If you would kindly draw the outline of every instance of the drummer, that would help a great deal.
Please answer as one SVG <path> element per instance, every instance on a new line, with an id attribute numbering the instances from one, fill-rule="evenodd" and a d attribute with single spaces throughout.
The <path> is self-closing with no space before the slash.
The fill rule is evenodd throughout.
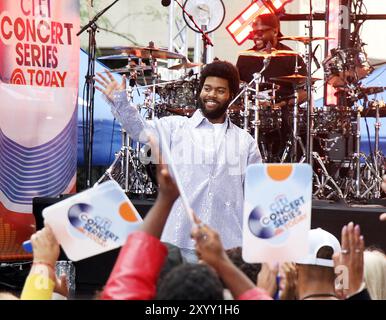
<path id="1" fill-rule="evenodd" d="M 270 62 L 266 70 L 262 73 L 263 81 L 278 84 L 279 88 L 276 92 L 276 102 L 275 107 L 281 109 L 283 122 L 280 132 L 280 145 L 275 141 L 271 141 L 271 145 L 280 146 L 270 151 L 277 154 L 273 157 L 277 160 L 281 157 L 280 153 L 283 151 L 286 143 L 290 139 L 291 131 L 291 127 L 288 120 L 291 115 L 288 107 L 294 104 L 294 88 L 292 84 L 287 82 L 272 81 L 271 78 L 291 75 L 296 73 L 296 58 L 298 67 L 298 74 L 303 75 L 307 75 L 307 68 L 302 58 L 298 55 L 290 55 L 286 56 L 271 57 Z M 253 21 L 252 26 L 253 30 L 250 35 L 250 39 L 254 41 L 254 46 L 249 50 L 262 51 L 269 51 L 269 49 L 284 50 L 294 51 L 291 48 L 279 42 L 282 35 L 280 31 L 280 22 L 278 17 L 273 14 L 265 14 L 259 16 Z M 261 57 L 240 55 L 236 65 L 240 74 L 240 81 L 250 82 L 253 78 L 253 74 L 263 69 L 263 58 Z M 299 104 L 306 100 L 306 91 L 302 89 L 298 89 L 299 99 Z"/>

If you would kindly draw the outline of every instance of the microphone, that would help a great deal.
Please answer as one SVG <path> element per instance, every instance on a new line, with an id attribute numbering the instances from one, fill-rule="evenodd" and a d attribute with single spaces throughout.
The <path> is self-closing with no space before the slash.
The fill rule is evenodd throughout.
<path id="1" fill-rule="evenodd" d="M 162 6 L 167 7 L 171 4 L 171 0 L 162 0 L 161 2 Z"/>

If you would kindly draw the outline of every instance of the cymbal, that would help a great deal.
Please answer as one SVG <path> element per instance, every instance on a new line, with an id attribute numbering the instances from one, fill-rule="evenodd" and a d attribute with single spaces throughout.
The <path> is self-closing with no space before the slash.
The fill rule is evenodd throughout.
<path id="1" fill-rule="evenodd" d="M 118 55 L 113 55 L 103 56 L 96 58 L 99 60 L 126 60 L 132 57 L 126 54 L 120 54 Z M 134 55 L 133 57 L 135 57 Z"/>
<path id="2" fill-rule="evenodd" d="M 147 47 L 115 47 L 114 50 L 118 51 L 123 55 L 133 55 L 139 58 L 146 59 L 150 58 L 163 59 L 181 59 L 185 58 L 185 56 L 181 54 L 173 52 L 171 52 L 165 49 L 162 49 L 151 46 Z"/>
<path id="3" fill-rule="evenodd" d="M 292 56 L 296 56 L 300 54 L 295 51 L 289 50 L 279 50 L 273 49 L 268 52 L 269 51 L 261 51 L 249 50 L 241 51 L 239 52 L 239 56 L 249 56 L 266 58 L 271 57 L 279 57 Z"/>
<path id="4" fill-rule="evenodd" d="M 189 61 L 187 61 L 182 63 L 181 63 L 168 68 L 170 70 L 176 70 L 192 68 L 201 66 L 204 64 L 200 63 L 193 63 Z"/>
<path id="5" fill-rule="evenodd" d="M 366 95 L 371 95 L 375 94 L 380 93 L 386 90 L 386 87 L 372 86 L 374 87 L 360 87 L 358 88 L 360 92 Z"/>
<path id="6" fill-rule="evenodd" d="M 292 75 L 276 77 L 274 78 L 270 78 L 271 81 L 279 81 L 291 83 L 297 85 L 303 84 L 306 83 L 307 79 L 307 76 L 305 76 L 297 74 L 292 74 Z M 319 80 L 323 80 L 319 78 L 312 77 L 311 79 L 312 83 Z"/>
<path id="7" fill-rule="evenodd" d="M 135 67 L 125 67 L 113 69 L 110 70 L 110 72 L 115 73 L 128 73 L 136 71 L 143 71 L 152 70 L 151 66 L 137 66 Z"/>
<path id="8" fill-rule="evenodd" d="M 296 41 L 303 42 L 301 43 L 307 44 L 312 41 L 325 40 L 332 40 L 336 38 L 328 37 L 313 37 L 313 38 L 301 36 L 284 36 L 286 37 L 281 37 L 277 39 L 280 41 L 287 40 Z"/>

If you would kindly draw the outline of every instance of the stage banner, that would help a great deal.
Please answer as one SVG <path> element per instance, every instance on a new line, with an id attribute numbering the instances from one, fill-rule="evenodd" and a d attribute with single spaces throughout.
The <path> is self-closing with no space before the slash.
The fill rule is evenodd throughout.
<path id="1" fill-rule="evenodd" d="M 75 192 L 77 157 L 77 135 L 76 130 L 80 40 L 76 35 L 80 26 L 79 7 L 79 0 L 0 0 L 0 7 L 0 228 L 0 260 L 18 260 L 30 257 L 21 247 L 21 243 L 29 238 L 35 229 L 35 221 L 32 212 L 32 202 L 34 197 L 53 197 L 61 194 Z"/>

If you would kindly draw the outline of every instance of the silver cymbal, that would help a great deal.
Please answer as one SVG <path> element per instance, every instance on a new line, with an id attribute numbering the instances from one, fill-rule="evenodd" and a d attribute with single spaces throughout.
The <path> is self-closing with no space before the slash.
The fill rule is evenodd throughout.
<path id="1" fill-rule="evenodd" d="M 132 57 L 133 57 L 137 58 L 134 56 L 130 56 L 126 54 L 121 54 L 117 55 L 113 55 L 103 56 L 96 58 L 99 60 L 127 60 Z"/>
<path id="2" fill-rule="evenodd" d="M 115 73 L 127 73 L 137 71 L 143 71 L 152 70 L 151 66 L 145 66 L 127 67 L 128 66 L 120 68 L 112 69 L 111 68 L 110 72 Z"/>
<path id="3" fill-rule="evenodd" d="M 169 51 L 165 49 L 162 49 L 151 46 L 147 47 L 114 47 L 113 49 L 117 51 L 122 55 L 127 55 L 127 56 L 131 55 L 144 59 L 152 58 L 161 59 L 181 59 L 185 58 L 185 56 L 181 54 Z"/>
<path id="4" fill-rule="evenodd" d="M 294 75 L 282 76 L 278 77 L 270 78 L 271 81 L 279 81 L 286 82 L 298 85 L 306 83 L 307 79 L 307 76 L 305 76 L 297 74 L 292 74 Z M 321 80 L 323 79 L 312 77 L 311 80 L 313 84 L 316 81 Z"/>

